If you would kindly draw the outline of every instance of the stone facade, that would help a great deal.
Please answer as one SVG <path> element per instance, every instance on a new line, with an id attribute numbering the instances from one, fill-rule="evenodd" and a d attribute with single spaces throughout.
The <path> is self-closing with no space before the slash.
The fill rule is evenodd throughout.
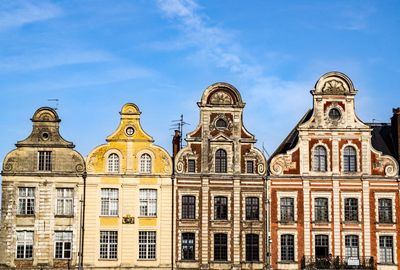
<path id="1" fill-rule="evenodd" d="M 154 140 L 143 130 L 140 124 L 140 110 L 135 104 L 127 103 L 121 110 L 121 121 L 115 132 L 107 137 L 106 143 L 97 147 L 87 156 L 87 180 L 84 255 L 84 269 L 132 269 L 171 269 L 172 209 L 172 183 L 171 179 L 172 167 L 172 160 L 167 151 L 153 144 Z"/>
<path id="2" fill-rule="evenodd" d="M 227 83 L 216 83 L 206 89 L 198 105 L 200 109 L 200 122 L 196 129 L 186 136 L 187 146 L 179 151 L 175 159 L 176 181 L 175 208 L 176 232 L 175 257 L 176 269 L 265 269 L 265 234 L 266 230 L 265 193 L 265 184 L 264 177 L 266 170 L 266 162 L 263 155 L 255 146 L 255 137 L 245 129 L 242 121 L 244 104 L 237 89 Z M 254 206 L 252 211 L 250 204 Z"/>
<path id="3" fill-rule="evenodd" d="M 73 149 L 73 143 L 64 140 L 59 133 L 59 124 L 60 120 L 55 110 L 45 107 L 37 110 L 32 117 L 33 127 L 32 132 L 27 139 L 17 142 L 16 148 L 7 155 L 4 160 L 2 174 L 2 209 L 0 239 L 0 265 L 14 267 L 52 268 L 73 266 L 77 265 L 79 245 L 80 204 L 79 189 L 83 181 L 82 176 L 85 170 L 83 157 Z M 55 247 L 58 241 L 58 248 Z"/>
<path id="4" fill-rule="evenodd" d="M 399 168 L 396 159 L 376 130 L 382 128 L 380 124 L 365 124 L 356 116 L 354 99 L 357 92 L 348 76 L 338 72 L 330 72 L 320 78 L 311 92 L 313 97 L 313 109 L 307 113 L 271 158 L 270 167 L 271 236 L 271 260 L 273 269 L 295 269 L 312 265 L 328 263 L 327 268 L 337 265 L 368 264 L 376 266 L 380 269 L 399 269 L 399 225 L 400 209 L 398 174 Z"/>

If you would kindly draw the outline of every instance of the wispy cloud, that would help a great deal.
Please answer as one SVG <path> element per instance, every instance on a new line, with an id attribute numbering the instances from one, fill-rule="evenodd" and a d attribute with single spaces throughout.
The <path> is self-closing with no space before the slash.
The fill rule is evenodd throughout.
<path id="1" fill-rule="evenodd" d="M 368 5 L 364 5 L 364 6 L 359 8 L 356 10 L 348 8 L 343 9 L 343 10 L 340 17 L 341 17 L 340 21 L 337 25 L 338 30 L 339 29 L 353 31 L 359 31 L 367 29 L 370 17 L 372 16 L 375 11 L 372 7 Z"/>
<path id="2" fill-rule="evenodd" d="M 16 0 L 14 1 L 0 1 L 0 31 L 5 29 L 19 27 L 31 23 L 50 19 L 58 16 L 62 14 L 61 8 L 53 4 L 42 1 L 22 1 Z"/>

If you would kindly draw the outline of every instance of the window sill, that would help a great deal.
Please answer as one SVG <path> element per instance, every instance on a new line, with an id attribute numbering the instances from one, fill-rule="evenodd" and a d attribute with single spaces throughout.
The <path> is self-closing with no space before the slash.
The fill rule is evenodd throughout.
<path id="1" fill-rule="evenodd" d="M 388 266 L 397 266 L 397 264 L 393 263 L 377 263 L 377 265 Z"/>
<path id="2" fill-rule="evenodd" d="M 55 258 L 52 260 L 57 261 L 70 261 L 73 259 L 71 258 Z"/>
<path id="3" fill-rule="evenodd" d="M 157 261 L 157 259 L 155 258 L 151 258 L 153 259 L 137 259 L 137 261 Z"/>
<path id="4" fill-rule="evenodd" d="M 199 219 L 193 218 L 182 218 L 180 219 L 179 220 L 179 221 L 188 222 L 199 221 Z"/>
<path id="5" fill-rule="evenodd" d="M 66 215 L 56 214 L 55 217 L 58 218 L 74 218 L 74 215 Z"/>
<path id="6" fill-rule="evenodd" d="M 29 218 L 34 218 L 35 216 L 35 214 L 17 214 L 16 217 L 28 218 L 31 217 Z"/>
<path id="7" fill-rule="evenodd" d="M 298 262 L 296 261 L 278 261 L 278 264 L 298 264 Z"/>
<path id="8" fill-rule="evenodd" d="M 359 221 L 343 221 L 342 224 L 349 225 L 359 225 L 362 223 Z"/>
<path id="9" fill-rule="evenodd" d="M 379 222 L 375 222 L 375 224 L 380 225 L 394 225 L 397 223 L 393 222 L 381 222 L 377 221 Z"/>
<path id="10" fill-rule="evenodd" d="M 329 221 L 314 221 L 311 223 L 318 225 L 329 225 L 332 223 Z"/>
<path id="11" fill-rule="evenodd" d="M 99 258 L 98 261 L 118 261 L 118 258 L 112 259 L 103 258 Z"/>
<path id="12" fill-rule="evenodd" d="M 138 216 L 138 218 L 157 218 L 157 216 Z"/>
<path id="13" fill-rule="evenodd" d="M 230 261 L 221 261 L 223 260 L 219 261 L 214 261 L 216 260 L 212 261 L 212 263 L 217 264 L 229 264 L 232 262 Z"/>
<path id="14" fill-rule="evenodd" d="M 278 223 L 280 223 L 282 225 L 292 225 L 297 224 L 297 221 L 278 221 Z"/>
<path id="15" fill-rule="evenodd" d="M 260 222 L 260 220 L 258 219 L 245 219 L 244 221 L 249 223 L 253 223 Z"/>
<path id="16" fill-rule="evenodd" d="M 121 216 L 117 215 L 101 215 L 98 217 L 103 218 L 118 218 Z"/>
<path id="17" fill-rule="evenodd" d="M 13 260 L 20 261 L 33 261 L 33 258 L 16 258 Z"/>
<path id="18" fill-rule="evenodd" d="M 196 263 L 200 262 L 197 260 L 183 259 L 182 259 L 177 262 L 184 263 Z"/>

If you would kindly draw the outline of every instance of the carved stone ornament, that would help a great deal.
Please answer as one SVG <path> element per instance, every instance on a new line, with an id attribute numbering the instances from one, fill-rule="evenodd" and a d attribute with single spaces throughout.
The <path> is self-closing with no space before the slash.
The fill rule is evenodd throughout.
<path id="1" fill-rule="evenodd" d="M 232 120 L 225 116 L 227 115 L 224 114 L 219 114 L 218 116 L 214 118 L 214 119 L 210 125 L 210 127 L 209 127 L 211 131 L 216 130 L 214 129 L 221 130 L 226 130 L 224 129 L 232 130 L 233 124 Z M 226 122 L 226 127 L 218 127 L 217 125 L 217 121 L 219 120 L 221 119 Z"/>
<path id="2" fill-rule="evenodd" d="M 180 156 L 176 166 L 176 171 L 179 173 L 183 173 L 184 169 L 184 160 L 193 159 L 195 159 L 197 163 L 198 157 L 197 153 L 192 151 L 193 150 L 187 150 L 181 155 Z"/>
<path id="3" fill-rule="evenodd" d="M 275 175 L 282 175 L 284 172 L 285 171 L 292 169 L 296 169 L 296 163 L 294 162 L 292 162 L 292 156 L 293 155 L 289 154 L 282 155 L 279 155 L 274 158 L 271 163 L 271 172 Z"/>
<path id="4" fill-rule="evenodd" d="M 331 126 L 335 127 L 339 125 L 339 124 L 344 125 L 346 121 L 345 114 L 345 113 L 342 107 L 340 106 L 335 102 L 334 102 L 329 106 L 327 107 L 324 113 L 324 122 L 329 125 L 327 126 Z M 337 118 L 334 118 L 329 115 L 329 114 L 332 109 L 337 110 L 340 114 L 341 115 Z"/>
<path id="5" fill-rule="evenodd" d="M 373 163 L 373 168 L 381 172 L 383 172 L 384 170 L 385 176 L 392 177 L 396 176 L 397 172 L 397 170 L 395 164 L 391 159 L 387 158 L 384 157 L 386 156 L 381 156 L 383 157 L 379 157 L 376 162 Z"/>
<path id="6" fill-rule="evenodd" d="M 344 94 L 346 91 L 346 89 L 344 85 L 343 86 L 343 82 L 336 80 L 332 79 L 334 80 L 326 81 L 322 89 L 322 92 L 326 94 Z"/>
<path id="7" fill-rule="evenodd" d="M 213 94 L 212 95 L 210 99 L 210 103 L 214 105 L 229 105 L 233 104 L 233 103 L 232 99 L 230 95 L 222 91 L 218 91 Z"/>
<path id="8" fill-rule="evenodd" d="M 123 215 L 122 224 L 135 224 L 135 218 L 128 214 L 128 215 L 124 216 Z"/>
<path id="9" fill-rule="evenodd" d="M 171 172 L 170 167 L 170 163 L 169 159 L 166 155 L 162 155 L 163 167 L 163 172 L 165 173 L 169 173 Z"/>

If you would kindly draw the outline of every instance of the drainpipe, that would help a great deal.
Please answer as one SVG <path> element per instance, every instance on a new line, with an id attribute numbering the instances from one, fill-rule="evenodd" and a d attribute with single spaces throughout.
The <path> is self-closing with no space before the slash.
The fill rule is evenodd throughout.
<path id="1" fill-rule="evenodd" d="M 83 263 L 84 243 L 84 239 L 85 223 L 85 219 L 86 191 L 86 181 L 87 175 L 86 171 L 82 174 L 83 182 L 83 197 L 81 211 L 81 218 L 80 235 L 80 239 L 79 256 L 80 254 L 79 261 L 79 269 L 82 270 L 83 268 Z"/>

